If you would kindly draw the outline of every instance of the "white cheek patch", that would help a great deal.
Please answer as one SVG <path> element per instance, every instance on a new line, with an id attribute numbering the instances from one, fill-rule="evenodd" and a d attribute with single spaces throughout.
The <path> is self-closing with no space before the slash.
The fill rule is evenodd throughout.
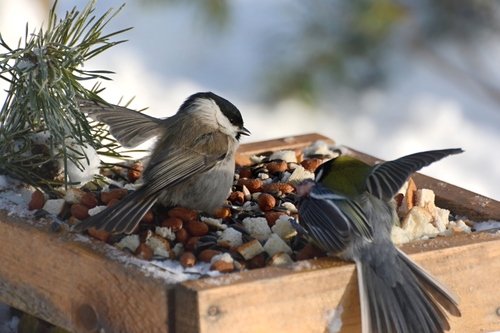
<path id="1" fill-rule="evenodd" d="M 211 99 L 207 98 L 200 98 L 193 103 L 189 111 L 196 115 L 202 121 L 208 125 L 213 127 L 214 129 L 218 129 L 225 134 L 233 138 L 238 134 L 239 128 L 231 123 L 229 119 L 224 115 L 215 101 Z"/>
<path id="2" fill-rule="evenodd" d="M 198 117 L 202 118 L 202 120 L 212 125 L 216 126 L 218 122 L 217 119 L 217 113 L 221 113 L 219 108 L 213 100 L 204 98 L 196 99 L 196 102 L 191 106 L 190 111 Z"/>

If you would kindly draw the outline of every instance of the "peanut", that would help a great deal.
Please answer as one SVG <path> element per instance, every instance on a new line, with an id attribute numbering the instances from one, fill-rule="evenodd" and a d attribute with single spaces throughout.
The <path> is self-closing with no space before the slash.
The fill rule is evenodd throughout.
<path id="1" fill-rule="evenodd" d="M 260 194 L 257 201 L 260 209 L 264 212 L 270 211 L 271 210 L 275 207 L 276 203 L 276 199 L 271 194 L 265 193 L 261 193 L 263 194 Z"/>
<path id="2" fill-rule="evenodd" d="M 31 196 L 31 200 L 28 205 L 28 209 L 31 210 L 41 209 L 44 206 L 45 200 L 44 194 L 41 191 L 37 190 L 33 192 Z"/>
<path id="3" fill-rule="evenodd" d="M 191 267 L 193 267 L 196 263 L 196 258 L 192 252 L 188 252 L 186 251 L 180 256 L 179 260 L 181 264 L 184 268 Z"/>

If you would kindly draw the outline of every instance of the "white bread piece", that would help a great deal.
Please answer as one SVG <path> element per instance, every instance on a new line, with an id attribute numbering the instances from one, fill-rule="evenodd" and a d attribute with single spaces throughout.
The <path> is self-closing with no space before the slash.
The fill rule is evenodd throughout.
<path id="1" fill-rule="evenodd" d="M 278 253 L 277 253 L 270 258 L 268 262 L 268 266 L 275 266 L 288 265 L 293 264 L 293 261 L 289 254 L 284 252 L 280 252 Z"/>
<path id="2" fill-rule="evenodd" d="M 456 221 L 452 221 L 449 223 L 449 227 L 453 232 L 454 233 L 471 233 L 471 228 L 462 220 L 458 220 Z"/>
<path id="3" fill-rule="evenodd" d="M 257 239 L 254 239 L 237 247 L 236 250 L 245 260 L 247 260 L 251 259 L 264 251 L 264 249 L 261 244 Z"/>
<path id="4" fill-rule="evenodd" d="M 155 234 L 159 235 L 161 237 L 169 240 L 174 241 L 176 237 L 175 233 L 173 232 L 171 228 L 165 227 L 156 226 L 155 229 Z"/>
<path id="5" fill-rule="evenodd" d="M 439 231 L 440 232 L 444 232 L 447 228 L 449 224 L 449 218 L 450 212 L 449 210 L 436 207 L 435 212 L 433 224 Z"/>
<path id="6" fill-rule="evenodd" d="M 306 170 L 303 166 L 299 165 L 298 165 L 287 180 L 287 182 L 294 184 L 297 184 L 307 179 L 312 179 L 312 181 L 315 177 L 315 175 L 313 172 Z"/>
<path id="7" fill-rule="evenodd" d="M 428 189 L 418 189 L 415 194 L 415 202 L 416 206 L 423 207 L 432 215 L 433 219 L 432 223 L 436 227 L 439 232 L 444 232 L 449 224 L 449 210 L 439 208 L 435 206 L 435 194 L 432 190 Z"/>
<path id="8" fill-rule="evenodd" d="M 410 242 L 411 241 L 409 233 L 405 230 L 398 226 L 394 225 L 391 230 L 391 239 L 393 243 L 398 245 Z"/>
<path id="9" fill-rule="evenodd" d="M 275 225 L 271 227 L 272 232 L 278 234 L 282 239 L 287 240 L 293 237 L 297 234 L 297 230 L 293 227 L 290 221 L 290 216 L 286 215 L 282 215 L 275 221 Z"/>
<path id="10" fill-rule="evenodd" d="M 201 216 L 200 219 L 203 223 L 204 222 L 211 227 L 222 230 L 225 230 L 227 227 L 227 225 L 222 223 L 222 219 L 220 218 L 214 218 Z"/>
<path id="11" fill-rule="evenodd" d="M 218 240 L 218 244 L 223 246 L 227 246 L 231 248 L 240 246 L 243 242 L 242 237 L 242 233 L 239 231 L 231 227 L 229 227 L 223 231 L 222 232 Z"/>
<path id="12" fill-rule="evenodd" d="M 135 252 L 138 247 L 140 243 L 139 235 L 135 234 L 131 235 L 128 235 L 122 238 L 115 246 L 121 249 L 128 248 L 131 252 Z"/>
<path id="13" fill-rule="evenodd" d="M 264 241 L 268 239 L 272 232 L 269 226 L 265 217 L 247 217 L 242 221 L 243 225 L 248 233 L 253 237 L 260 241 Z"/>
<path id="14" fill-rule="evenodd" d="M 65 203 L 65 199 L 50 199 L 45 202 L 43 209 L 49 213 L 54 215 L 58 215 L 62 210 Z"/>
<path id="15" fill-rule="evenodd" d="M 153 251 L 154 255 L 160 256 L 165 258 L 169 258 L 170 256 L 170 246 L 167 240 L 155 234 L 152 234 L 146 239 L 145 244 L 148 245 Z"/>
<path id="16" fill-rule="evenodd" d="M 212 264 L 218 261 L 221 261 L 229 263 L 233 263 L 234 261 L 234 260 L 229 253 L 223 253 L 213 256 L 210 263 Z"/>
<path id="17" fill-rule="evenodd" d="M 272 256 L 278 253 L 282 252 L 290 254 L 292 253 L 292 249 L 276 234 L 271 234 L 271 235 L 264 245 L 264 250 L 270 255 L 268 256 Z"/>
<path id="18" fill-rule="evenodd" d="M 297 162 L 297 158 L 294 150 L 281 150 L 273 153 L 269 158 L 269 160 L 282 160 L 286 162 Z"/>
<path id="19" fill-rule="evenodd" d="M 418 189 L 415 194 L 415 205 L 419 207 L 425 208 L 432 214 L 433 214 L 436 207 L 435 206 L 435 195 L 433 191 L 429 189 Z"/>
<path id="20" fill-rule="evenodd" d="M 433 216 L 425 208 L 418 206 L 414 206 L 409 212 L 404 219 L 402 223 L 402 229 L 407 231 L 409 236 L 411 240 L 419 239 L 425 236 L 434 237 L 438 235 L 439 233 L 438 229 L 432 224 Z"/>

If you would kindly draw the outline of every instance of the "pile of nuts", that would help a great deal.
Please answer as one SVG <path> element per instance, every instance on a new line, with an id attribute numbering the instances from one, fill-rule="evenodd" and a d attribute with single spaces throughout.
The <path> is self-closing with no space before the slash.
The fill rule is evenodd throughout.
<path id="1" fill-rule="evenodd" d="M 208 215 L 181 207 L 168 209 L 156 206 L 145 215 L 134 232 L 129 235 L 112 235 L 104 231 L 92 229 L 87 231 L 90 236 L 106 242 L 146 260 L 157 260 L 172 259 L 177 260 L 185 267 L 192 267 L 198 262 L 209 262 L 212 269 L 222 272 L 263 267 L 269 265 L 279 265 L 324 255 L 321 251 L 309 244 L 295 229 L 292 224 L 297 215 L 295 204 L 295 185 L 305 179 L 314 177 L 314 171 L 323 161 L 331 158 L 339 153 L 331 151 L 325 143 L 319 142 L 302 151 L 281 151 L 252 157 L 253 164 L 249 166 L 236 166 L 233 187 L 225 205 L 212 215 Z M 47 199 L 41 191 L 35 191 L 29 204 L 30 209 L 42 209 L 57 216 L 72 225 L 113 205 L 127 195 L 134 187 L 133 183 L 139 180 L 143 167 L 141 162 L 136 162 L 126 168 L 116 168 L 104 171 L 104 175 L 114 180 L 125 179 L 125 183 L 98 190 L 86 188 L 68 190 L 62 199 Z"/>
<path id="2" fill-rule="evenodd" d="M 200 262 L 210 263 L 211 269 L 223 272 L 286 264 L 295 261 L 324 256 L 323 252 L 307 241 L 294 226 L 298 213 L 295 204 L 295 185 L 306 179 L 314 177 L 314 172 L 321 163 L 340 154 L 320 141 L 301 151 L 280 151 L 251 157 L 252 164 L 247 166 L 236 166 L 233 187 L 225 205 L 211 216 L 181 207 L 168 209 L 156 206 L 145 215 L 134 232 L 129 235 L 112 235 L 104 231 L 92 229 L 87 231 L 90 236 L 113 245 L 146 260 L 176 259 L 185 267 L 191 267 Z M 34 191 L 28 209 L 43 209 L 60 217 L 71 225 L 115 204 L 127 195 L 135 182 L 140 179 L 143 166 L 141 162 L 135 162 L 127 168 L 107 170 L 105 175 L 113 179 L 126 178 L 126 183 L 121 186 L 110 186 L 104 190 L 91 190 L 87 188 L 68 190 L 63 198 L 47 200 L 42 192 Z M 417 210 L 414 197 L 416 189 L 411 182 L 397 198 L 400 213 L 406 215 Z M 422 199 L 435 213 L 448 216 L 430 203 Z M 402 221 L 407 221 L 408 217 L 402 216 Z"/>

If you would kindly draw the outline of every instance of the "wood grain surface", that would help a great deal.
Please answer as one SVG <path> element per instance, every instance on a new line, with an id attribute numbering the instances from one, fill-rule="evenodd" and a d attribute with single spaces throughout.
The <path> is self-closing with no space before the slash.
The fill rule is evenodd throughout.
<path id="1" fill-rule="evenodd" d="M 333 311 L 341 309 L 342 333 L 361 332 L 356 272 L 353 264 L 341 262 L 332 258 L 323 258 L 316 260 L 310 260 L 305 264 L 300 262 L 288 268 L 269 268 L 244 272 L 221 277 L 185 282 L 176 293 L 176 305 L 177 311 L 176 333 L 198 332 L 202 333 L 223 332 L 247 333 L 254 332 L 316 332 L 320 333 L 327 332 Z M 498 287 L 500 268 L 500 236 L 490 234 L 482 234 L 472 237 L 464 235 L 445 239 L 438 239 L 424 251 L 414 245 L 411 257 L 454 291 L 460 299 L 461 318 L 449 317 L 453 333 L 491 332 L 500 328 L 500 318 L 498 314 L 500 303 L 500 292 Z"/>

